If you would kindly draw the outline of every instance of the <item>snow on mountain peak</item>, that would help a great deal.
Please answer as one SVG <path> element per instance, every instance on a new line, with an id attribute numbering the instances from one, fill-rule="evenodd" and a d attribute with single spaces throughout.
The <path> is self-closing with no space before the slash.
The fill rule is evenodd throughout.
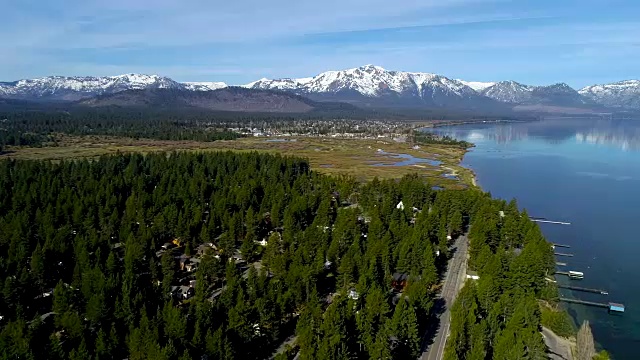
<path id="1" fill-rule="evenodd" d="M 387 70 L 379 66 L 370 64 L 362 66 L 339 71 L 327 71 L 310 78 L 288 79 L 277 79 L 273 80 L 263 79 L 244 85 L 250 88 L 292 90 L 302 93 L 328 93 L 355 92 L 368 97 L 374 97 L 389 93 L 406 94 L 421 94 L 429 85 L 446 88 L 446 92 L 459 95 L 464 95 L 474 91 L 466 85 L 461 82 L 430 73 L 416 73 Z"/>
<path id="2" fill-rule="evenodd" d="M 271 79 L 263 78 L 245 85 L 247 88 L 280 90 L 308 96 L 317 100 L 360 101 L 377 105 L 385 102 L 400 103 L 410 106 L 419 105 L 452 106 L 496 106 L 490 99 L 509 104 L 558 103 L 573 105 L 590 104 L 612 107 L 640 109 L 640 80 L 627 80 L 614 83 L 588 86 L 577 92 L 568 85 L 561 83 L 544 86 L 530 86 L 513 81 L 481 82 L 453 79 L 431 73 L 395 71 L 371 64 L 337 71 L 326 71 L 311 77 Z M 81 77 L 53 76 L 9 82 L 0 82 L 0 97 L 30 100 L 74 100 L 135 89 L 152 89 L 161 88 L 197 91 L 212 91 L 228 86 L 221 82 L 191 82 L 179 83 L 165 76 L 129 73 L 121 75 L 100 77 L 87 76 Z"/>
<path id="3" fill-rule="evenodd" d="M 377 66 L 372 64 L 368 64 L 363 66 L 357 68 L 357 69 L 365 71 L 380 71 L 378 72 L 386 71 L 383 67 Z"/>
<path id="4" fill-rule="evenodd" d="M 496 82 L 482 82 L 470 81 L 466 81 L 459 79 L 456 80 L 478 92 L 480 92 L 487 88 L 496 84 Z"/>
<path id="5" fill-rule="evenodd" d="M 578 91 L 581 95 L 601 105 L 612 107 L 629 108 L 640 109 L 640 80 L 626 80 L 608 84 L 601 84 L 584 87 Z"/>
<path id="6" fill-rule="evenodd" d="M 117 92 L 126 90 L 152 88 L 180 88 L 183 86 L 168 78 L 155 75 L 133 74 L 124 74 L 115 76 L 97 77 L 88 76 L 80 77 L 53 76 L 31 79 L 24 79 L 12 82 L 0 83 L 0 92 L 7 96 L 17 98 L 42 98 L 64 100 L 75 100 L 92 96 Z"/>
<path id="7" fill-rule="evenodd" d="M 229 85 L 223 82 L 185 82 L 181 84 L 183 84 L 187 90 L 196 91 L 211 91 L 223 88 L 225 88 Z"/>
<path id="8" fill-rule="evenodd" d="M 24 79 L 12 82 L 0 83 L 0 94 L 7 97 L 25 99 L 77 100 L 98 95 L 115 93 L 127 90 L 152 89 L 176 89 L 200 91 L 210 91 L 228 86 L 220 82 L 203 82 L 179 83 L 167 77 L 152 75 L 130 73 L 119 75 L 102 77 L 84 76 L 73 77 L 59 76 L 53 76 L 31 79 Z"/>
<path id="9" fill-rule="evenodd" d="M 526 85 L 513 81 L 502 81 L 490 86 L 481 91 L 482 95 L 489 97 L 495 100 L 507 103 L 518 103 L 525 102 L 529 100 L 534 87 Z"/>

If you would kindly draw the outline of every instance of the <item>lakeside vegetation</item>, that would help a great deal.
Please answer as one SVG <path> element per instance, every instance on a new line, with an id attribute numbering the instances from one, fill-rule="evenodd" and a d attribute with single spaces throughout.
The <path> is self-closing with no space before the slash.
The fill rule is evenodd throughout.
<path id="1" fill-rule="evenodd" d="M 412 136 L 412 141 L 417 144 L 424 144 L 422 145 L 431 144 L 436 144 L 453 145 L 461 147 L 467 149 L 473 147 L 472 143 L 462 140 L 458 140 L 446 135 L 443 136 L 428 132 L 418 131 L 414 130 Z"/>
<path id="2" fill-rule="evenodd" d="M 551 290 L 544 276 L 554 271 L 555 263 L 552 249 L 542 235 L 538 226 L 528 218 L 526 212 L 520 213 L 515 201 L 511 201 L 506 207 L 485 205 L 471 222 L 469 237 L 470 245 L 469 267 L 477 272 L 480 280 L 467 282 L 452 307 L 450 333 L 445 352 L 445 359 L 546 359 L 546 348 L 540 330 L 541 315 L 537 299 L 546 297 Z"/>
<path id="3" fill-rule="evenodd" d="M 96 159 L 57 162 L 5 160 L 0 162 L 0 239 L 2 284 L 0 348 L 3 358 L 97 359 L 114 358 L 145 359 L 254 358 L 281 351 L 277 358 L 291 358 L 297 353 L 304 359 L 369 358 L 404 358 L 417 356 L 422 332 L 435 320 L 433 312 L 438 280 L 447 259 L 447 235 L 458 236 L 471 221 L 473 240 L 493 231 L 481 226 L 500 210 L 511 211 L 509 205 L 475 189 L 435 191 L 418 175 L 395 180 L 360 183 L 351 178 L 323 176 L 311 170 L 308 162 L 294 158 L 254 153 L 185 153 L 105 156 Z M 522 270 L 521 279 L 538 284 L 538 238 L 526 216 L 516 216 L 524 219 L 508 233 L 516 239 L 523 239 L 524 251 L 514 261 Z M 393 283 L 395 273 L 406 274 L 407 283 Z M 506 318 L 493 319 L 503 327 Z M 290 347 L 283 345 L 293 335 Z"/>
<path id="4" fill-rule="evenodd" d="M 567 338 L 576 337 L 577 330 L 574 322 L 570 315 L 565 311 L 556 307 L 551 306 L 548 302 L 542 300 L 540 304 L 541 318 L 541 325 L 546 327 L 558 335 Z"/>

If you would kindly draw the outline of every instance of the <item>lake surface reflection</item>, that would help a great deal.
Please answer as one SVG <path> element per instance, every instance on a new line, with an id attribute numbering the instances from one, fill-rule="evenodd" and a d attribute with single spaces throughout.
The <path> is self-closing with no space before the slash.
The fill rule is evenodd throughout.
<path id="1" fill-rule="evenodd" d="M 569 312 L 580 322 L 585 319 L 590 320 L 596 340 L 617 359 L 640 358 L 640 287 L 636 285 L 640 269 L 640 238 L 637 224 L 640 218 L 640 121 L 627 120 L 571 119 L 551 119 L 537 122 L 467 125 L 426 130 L 474 143 L 476 147 L 465 156 L 463 164 L 476 172 L 479 185 L 494 196 L 506 199 L 516 198 L 520 206 L 526 208 L 530 215 L 555 220 L 571 222 L 570 226 L 544 224 L 540 225 L 549 241 L 570 245 L 574 257 L 560 260 L 568 264 L 564 270 L 583 271 L 586 277 L 577 286 L 605 289 L 609 292 L 609 296 L 561 290 L 563 296 L 599 302 L 620 302 L 627 306 L 623 316 L 609 316 L 605 309 L 568 305 Z M 568 282 L 567 278 L 559 278 L 560 282 Z"/>

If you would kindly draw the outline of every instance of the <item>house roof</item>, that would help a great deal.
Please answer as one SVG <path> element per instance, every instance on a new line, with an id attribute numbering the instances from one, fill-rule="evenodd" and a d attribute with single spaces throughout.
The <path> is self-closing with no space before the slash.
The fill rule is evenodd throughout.
<path id="1" fill-rule="evenodd" d="M 398 281 L 403 281 L 407 280 L 408 276 L 407 274 L 401 273 L 394 273 L 393 276 L 393 280 Z"/>

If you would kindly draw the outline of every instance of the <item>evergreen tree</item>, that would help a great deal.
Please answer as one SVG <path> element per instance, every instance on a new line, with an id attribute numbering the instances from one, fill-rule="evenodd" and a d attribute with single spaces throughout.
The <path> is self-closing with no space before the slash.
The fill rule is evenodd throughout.
<path id="1" fill-rule="evenodd" d="M 594 341 L 592 333 L 590 327 L 589 323 L 586 319 L 582 324 L 578 332 L 577 337 L 577 360 L 588 360 L 592 359 L 596 355 Z"/>

